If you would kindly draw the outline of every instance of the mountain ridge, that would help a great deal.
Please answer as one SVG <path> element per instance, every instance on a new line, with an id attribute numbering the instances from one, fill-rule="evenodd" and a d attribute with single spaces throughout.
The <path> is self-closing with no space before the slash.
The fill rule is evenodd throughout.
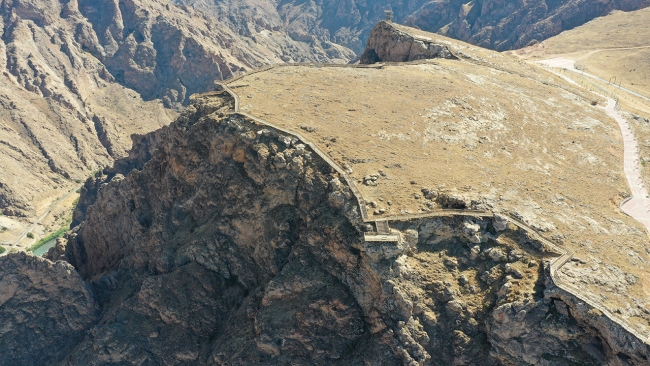
<path id="1" fill-rule="evenodd" d="M 391 221 L 389 228 L 399 240 L 374 242 L 365 239 L 380 230 L 364 222 L 358 197 L 330 160 L 357 180 L 359 190 L 375 218 L 393 210 L 439 207 L 499 208 L 518 211 L 516 216 L 564 248 L 580 247 L 581 257 L 558 275 L 566 282 L 589 280 L 583 287 L 612 290 L 616 301 L 638 291 L 637 279 L 596 253 L 611 248 L 554 234 L 567 220 L 551 222 L 537 210 L 554 210 L 553 220 L 594 214 L 587 206 L 605 207 L 612 219 L 602 224 L 599 216 L 569 223 L 576 233 L 600 240 L 625 234 L 630 251 L 645 243 L 634 222 L 613 210 L 622 182 L 618 168 L 617 133 L 582 93 L 560 78 L 509 56 L 430 34 L 468 57 L 371 66 L 321 67 L 311 64 L 278 67 L 238 79 L 230 86 L 241 94 L 239 108 L 235 108 L 235 96 L 220 90 L 192 97 L 193 102 L 172 124 L 141 137 L 129 155 L 87 181 L 75 217 L 78 223 L 39 263 L 72 271 L 55 273 L 50 291 L 58 295 L 63 287 L 92 288 L 92 300 L 78 307 L 97 315 L 83 322 L 83 338 L 63 345 L 69 327 L 56 327 L 58 312 L 39 330 L 41 306 L 63 301 L 57 297 L 45 299 L 32 284 L 55 271 L 19 267 L 31 276 L 12 278 L 13 267 L 0 265 L 0 289 L 14 284 L 20 291 L 4 300 L 3 311 L 9 321 L 0 336 L 10 337 L 14 324 L 20 325 L 27 347 L 0 354 L 13 362 L 50 355 L 60 364 L 164 363 L 175 364 L 406 364 L 533 364 L 576 363 L 588 365 L 644 363 L 650 351 L 579 299 L 555 287 L 549 276 L 550 255 L 539 241 L 497 217 L 450 216 Z M 606 199 L 583 196 L 584 185 L 577 191 L 568 189 L 569 180 L 559 176 L 559 184 L 544 183 L 551 162 L 562 175 L 581 174 L 592 180 L 591 172 L 609 168 L 608 182 L 589 180 Z M 641 299 L 620 311 L 640 323 L 646 319 L 645 302 Z M 61 353 L 35 347 L 41 334 L 53 334 Z M 538 119 L 543 130 L 518 138 L 522 121 Z M 350 140 L 340 133 L 352 118 L 363 131 Z M 328 155 L 327 160 L 289 131 L 295 128 Z M 28 262 L 34 257 L 21 253 L 0 257 L 0 263 Z M 422 39 L 422 32 L 399 26 L 399 33 L 414 33 L 404 40 Z M 238 109 L 280 125 L 281 130 L 244 114 L 232 113 Z M 484 181 L 482 171 L 488 172 L 495 192 L 472 180 Z M 639 250 L 639 259 L 626 259 L 638 266 L 647 266 L 648 257 Z M 427 116 L 410 104 L 431 102 Z M 482 153 L 497 149 L 506 165 Z M 357 94 L 346 82 L 375 92 Z M 341 92 L 336 95 L 318 95 L 325 87 Z M 465 85 L 472 92 L 459 97 L 455 90 Z M 607 148 L 590 147 L 586 142 L 605 141 Z M 627 258 L 625 253 L 612 247 L 614 259 Z M 404 160 L 397 152 L 422 151 Z M 422 170 L 427 162 L 437 162 L 435 171 Z M 494 91 L 512 94 L 501 103 Z M 508 169 L 515 173 L 496 176 L 494 169 Z M 393 115 L 397 116 L 385 121 L 373 114 Z M 569 117 L 555 116 L 560 107 Z M 450 124 L 466 132 L 448 131 Z M 415 133 L 423 124 L 427 134 Z M 394 98 L 379 98 L 382 91 Z M 55 281 L 62 274 L 70 281 Z M 368 44 L 387 44 L 378 39 Z M 547 155 L 545 163 L 534 160 Z"/>

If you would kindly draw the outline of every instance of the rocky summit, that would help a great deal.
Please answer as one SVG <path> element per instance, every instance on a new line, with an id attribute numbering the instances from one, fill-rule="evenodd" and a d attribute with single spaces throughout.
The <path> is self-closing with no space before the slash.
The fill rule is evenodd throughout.
<path id="1" fill-rule="evenodd" d="M 193 95 L 187 108 L 171 124 L 136 137 L 132 149 L 84 182 L 71 230 L 42 258 L 19 252 L 0 257 L 0 365 L 249 365 L 253 364 L 380 365 L 645 365 L 650 361 L 650 314 L 645 276 L 650 263 L 644 226 L 618 209 L 628 194 L 622 162 L 623 142 L 617 123 L 588 91 L 545 69 L 525 63 L 517 58 L 389 22 L 380 22 L 372 32 L 361 64 L 304 64 L 267 67 L 229 79 L 210 92 Z"/>
<path id="2" fill-rule="evenodd" d="M 507 2 L 486 0 L 465 2 L 451 0 L 305 2 L 301 1 L 236 0 L 220 1 L 190 0 L 155 1 L 151 0 L 106 0 L 92 1 L 9 0 L 0 2 L 0 16 L 3 25 L 0 40 L 5 62 L 0 63 L 4 77 L 0 81 L 0 103 L 4 112 L 0 120 L 0 230 L 0 246 L 8 248 L 27 248 L 56 229 L 38 219 L 47 215 L 59 199 L 72 192 L 94 172 L 125 156 L 136 139 L 173 121 L 194 94 L 213 90 L 216 82 L 271 64 L 310 62 L 344 64 L 352 61 L 375 62 L 379 56 L 363 53 L 372 29 L 388 9 L 392 9 L 394 21 L 489 48 L 503 50 L 531 45 L 615 10 L 629 11 L 648 7 L 648 0 L 604 1 L 560 0 Z M 425 52 L 414 47 L 412 57 L 438 57 L 437 52 L 448 52 L 445 46 L 433 45 Z M 32 225 L 36 225 L 34 242 L 23 240 Z M 392 43 L 396 55 L 403 54 L 399 46 Z M 621 57 L 619 64 L 629 64 L 626 57 Z"/>

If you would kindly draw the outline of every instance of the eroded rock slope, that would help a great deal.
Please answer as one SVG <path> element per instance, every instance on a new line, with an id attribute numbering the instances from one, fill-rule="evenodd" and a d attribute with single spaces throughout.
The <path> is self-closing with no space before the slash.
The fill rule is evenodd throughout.
<path id="1" fill-rule="evenodd" d="M 470 1 L 448 0 L 446 1 L 429 1 L 415 12 L 406 16 L 403 21 L 406 24 L 445 35 L 484 47 L 501 51 L 520 48 L 535 42 L 540 41 L 581 25 L 595 18 L 606 15 L 615 10 L 632 11 L 650 6 L 649 0 L 600 0 L 596 1 L 584 0 L 524 0 L 515 2 L 499 0 L 478 0 Z"/>
<path id="2" fill-rule="evenodd" d="M 43 0 L 5 0 L 0 3 L 2 34 L 0 45 L 0 104 L 0 167 L 0 211 L 10 216 L 28 216 L 41 211 L 50 198 L 58 197 L 71 188 L 75 180 L 84 180 L 92 171 L 110 164 L 113 159 L 123 157 L 130 148 L 132 134 L 142 135 L 171 122 L 176 114 L 168 109 L 188 104 L 190 94 L 212 90 L 215 81 L 231 77 L 234 73 L 272 63 L 291 61 L 346 62 L 354 57 L 352 51 L 330 43 L 326 44 L 327 51 L 320 52 L 286 36 L 255 39 L 190 8 L 146 0 L 57 1 Z"/>
<path id="3" fill-rule="evenodd" d="M 53 262 L 23 253 L 18 253 L 0 258 L 0 344 L 3 350 L 0 356 L 0 365 L 45 365 L 62 358 L 70 352 L 85 335 L 87 330 L 96 322 L 98 309 L 94 296 L 92 286 L 82 280 L 78 273 L 68 262 Z"/>
<path id="4" fill-rule="evenodd" d="M 245 32 L 260 32 L 263 28 L 273 32 L 273 25 L 282 24 L 288 35 L 297 40 L 307 40 L 317 45 L 324 41 L 332 41 L 345 46 L 359 53 L 363 50 L 365 41 L 376 22 L 384 18 L 384 9 L 393 9 L 395 21 L 492 49 L 501 50 L 520 48 L 534 41 L 540 41 L 609 13 L 613 10 L 631 11 L 649 6 L 648 0 L 542 0 L 505 1 L 501 0 L 463 0 L 363 1 L 298 1 L 294 0 L 278 2 L 267 1 L 229 0 L 216 2 L 201 0 L 174 0 L 175 2 L 190 5 L 215 17 L 227 18 Z"/>
<path id="5" fill-rule="evenodd" d="M 586 310 L 574 305 L 575 299 L 554 289 L 546 274 L 544 261 L 550 257 L 539 243 L 498 218 L 441 217 L 393 224 L 406 240 L 398 243 L 363 243 L 362 232 L 369 229 L 360 219 L 357 201 L 332 168 L 296 139 L 236 115 L 222 115 L 232 101 L 227 97 L 211 96 L 198 99 L 188 111 L 159 135 L 148 137 L 141 151 L 131 154 L 133 171 L 125 177 L 118 166 L 95 177 L 97 191 L 88 190 L 83 197 L 90 204 L 81 225 L 47 255 L 51 260 L 69 260 L 94 291 L 99 317 L 71 350 L 59 353 L 27 344 L 27 352 L 66 364 L 289 364 L 346 364 L 408 365 L 564 363 L 597 364 L 606 361 L 629 363 L 648 356 L 641 348 L 629 349 L 611 342 L 606 326 L 590 323 L 579 316 Z M 57 322 L 43 324 L 40 316 L 27 319 L 26 324 L 56 328 Z M 39 293 L 37 287 L 25 287 L 32 297 Z M 10 336 L 14 319 L 4 324 Z M 10 254 L 5 260 L 29 257 Z M 147 158 L 152 143 L 159 147 Z M 5 274 L 0 287 L 6 288 Z"/>

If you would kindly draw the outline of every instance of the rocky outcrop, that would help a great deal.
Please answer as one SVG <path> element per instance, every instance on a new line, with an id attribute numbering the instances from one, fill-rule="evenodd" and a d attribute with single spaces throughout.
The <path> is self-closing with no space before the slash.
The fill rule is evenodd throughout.
<path id="1" fill-rule="evenodd" d="M 53 263 L 47 260 L 23 253 L 0 257 L 0 342 L 3 350 L 0 354 L 0 365 L 35 365 L 54 364 L 68 354 L 85 335 L 88 329 L 97 319 L 97 307 L 91 286 L 83 281 L 73 267 L 65 262 Z"/>
<path id="2" fill-rule="evenodd" d="M 87 1 L 8 0 L 0 2 L 0 16 L 3 28 L 0 44 L 0 105 L 4 111 L 0 129 L 0 211 L 9 216 L 30 216 L 41 202 L 63 195 L 59 188 L 86 179 L 90 173 L 124 156 L 131 147 L 131 134 L 143 135 L 171 122 L 177 113 L 164 108 L 178 108 L 188 103 L 191 94 L 213 90 L 216 81 L 230 77 L 239 72 L 269 64 L 287 61 L 346 62 L 355 57 L 351 50 L 326 42 L 319 48 L 291 39 L 282 29 L 275 29 L 276 36 L 241 34 L 234 27 L 187 7 L 146 0 L 119 1 L 115 0 Z"/>
<path id="3" fill-rule="evenodd" d="M 560 354 L 565 354 L 567 359 L 585 365 L 597 365 L 606 364 L 606 359 L 601 342 L 596 335 L 587 332 L 569 315 L 565 311 L 567 306 L 560 302 L 556 303 L 545 298 L 537 301 L 507 303 L 496 308 L 489 322 L 489 329 L 490 341 L 492 346 L 491 355 L 504 365 L 548 365 L 553 364 L 553 355 Z M 582 345 L 581 349 L 575 350 L 574 344 Z M 580 357 L 575 357 L 576 350 Z"/>
<path id="4" fill-rule="evenodd" d="M 128 154 L 129 155 L 115 161 L 112 167 L 107 167 L 95 173 L 95 175 L 86 180 L 80 191 L 80 196 L 74 211 L 71 225 L 72 229 L 85 220 L 87 208 L 95 202 L 99 188 L 118 174 L 126 175 L 134 169 L 139 170 L 143 168 L 144 164 L 150 160 L 161 139 L 169 128 L 166 126 L 158 130 L 153 131 L 145 135 L 139 135 L 135 134 L 131 136 L 133 143 L 133 147 Z"/>
<path id="5" fill-rule="evenodd" d="M 363 314 L 341 275 L 357 265 L 360 259 L 346 249 L 350 244 L 345 232 L 356 232 L 344 216 L 332 214 L 335 209 L 327 205 L 329 165 L 309 161 L 314 158 L 302 149 L 283 144 L 277 136 L 260 134 L 235 117 L 221 120 L 216 112 L 221 104 L 197 105 L 170 128 L 152 158 L 140 172 L 136 170 L 126 177 L 117 175 L 100 190 L 76 236 L 70 238 L 65 253 L 84 278 L 94 282 L 104 307 L 113 309 L 69 357 L 73 364 L 91 364 L 102 359 L 121 357 L 114 349 L 101 346 L 109 341 L 132 348 L 130 356 L 160 362 L 163 358 L 185 363 L 213 360 L 231 363 L 230 359 L 246 363 L 269 359 L 322 362 L 350 357 L 352 345 L 371 335 L 364 328 Z M 109 228 L 105 220 L 109 215 L 116 226 Z M 275 163 L 275 156 L 283 156 L 286 164 Z M 131 332 L 133 324 L 139 324 L 137 333 Z"/>
<path id="6" fill-rule="evenodd" d="M 555 286 L 547 271 L 542 278 L 545 284 L 544 298 L 534 301 L 517 301 L 496 307 L 487 323 L 489 336 L 492 347 L 491 356 L 503 364 L 554 364 L 556 354 L 563 354 L 566 358 L 584 364 L 640 365 L 647 364 L 650 359 L 650 346 L 634 336 L 600 312 L 575 296 Z M 569 345 L 580 344 L 579 351 Z"/>
<path id="7" fill-rule="evenodd" d="M 591 344 L 598 350 L 605 349 L 596 327 L 558 317 L 552 309 L 555 300 L 540 265 L 546 256 L 526 234 L 498 219 L 443 217 L 390 223 L 405 240 L 398 243 L 364 243 L 362 232 L 368 228 L 361 220 L 357 201 L 349 188 L 319 156 L 291 136 L 237 115 L 225 114 L 233 100 L 214 96 L 198 98 L 185 114 L 156 137 L 143 137 L 143 145 L 121 163 L 132 171 L 126 175 L 108 170 L 97 176 L 96 194 L 86 193 L 88 205 L 82 223 L 48 253 L 51 260 L 67 259 L 93 288 L 100 315 L 87 332 L 65 355 L 65 364 L 151 363 L 192 364 L 426 364 L 521 364 L 530 360 L 592 364 L 624 355 L 629 349 L 619 348 L 618 354 L 583 350 Z M 528 341 L 549 344 L 528 356 L 517 346 Z M 527 329 L 554 330 L 549 334 L 539 331 L 529 338 Z M 42 259 L 47 266 L 61 266 Z"/>
<path id="8" fill-rule="evenodd" d="M 442 58 L 451 59 L 458 59 L 458 51 L 453 50 L 453 43 L 445 40 L 442 36 L 434 40 L 429 37 L 414 35 L 412 28 L 410 32 L 402 31 L 399 26 L 387 21 L 381 21 L 375 27 L 370 34 L 366 48 L 360 57 L 360 64 L 372 64 L 378 62 L 406 62 L 424 59 Z"/>

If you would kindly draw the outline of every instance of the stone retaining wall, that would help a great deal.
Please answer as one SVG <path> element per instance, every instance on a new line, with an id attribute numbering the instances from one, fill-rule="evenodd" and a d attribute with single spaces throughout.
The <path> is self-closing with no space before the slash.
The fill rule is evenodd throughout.
<path id="1" fill-rule="evenodd" d="M 424 219 L 434 217 L 466 216 L 479 217 L 494 217 L 494 212 L 474 210 L 444 209 L 419 214 L 403 215 L 397 215 L 379 218 L 369 218 L 367 211 L 366 202 L 356 185 L 355 181 L 325 153 L 298 133 L 287 130 L 244 112 L 240 112 L 239 96 L 227 85 L 244 77 L 252 74 L 266 71 L 278 67 L 302 66 L 325 67 L 343 67 L 380 68 L 386 64 L 363 65 L 302 64 L 280 64 L 261 68 L 250 73 L 231 78 L 220 85 L 234 99 L 234 109 L 230 114 L 236 114 L 296 138 L 311 149 L 312 151 L 326 162 L 346 181 L 357 201 L 363 222 L 372 223 L 379 221 L 408 221 L 416 219 Z M 643 330 L 638 330 L 624 320 L 614 316 L 611 312 L 584 294 L 572 284 L 565 282 L 560 278 L 559 273 L 562 266 L 572 259 L 574 253 L 569 253 L 543 237 L 532 228 L 518 219 L 506 214 L 501 214 L 513 225 L 523 230 L 531 237 L 542 243 L 546 251 L 560 254 L 560 256 L 551 262 L 549 270 L 551 278 L 555 286 L 601 312 L 606 317 L 637 339 L 642 344 L 650 347 L 650 332 Z M 425 60 L 421 60 L 402 64 L 415 64 L 430 63 Z"/>

